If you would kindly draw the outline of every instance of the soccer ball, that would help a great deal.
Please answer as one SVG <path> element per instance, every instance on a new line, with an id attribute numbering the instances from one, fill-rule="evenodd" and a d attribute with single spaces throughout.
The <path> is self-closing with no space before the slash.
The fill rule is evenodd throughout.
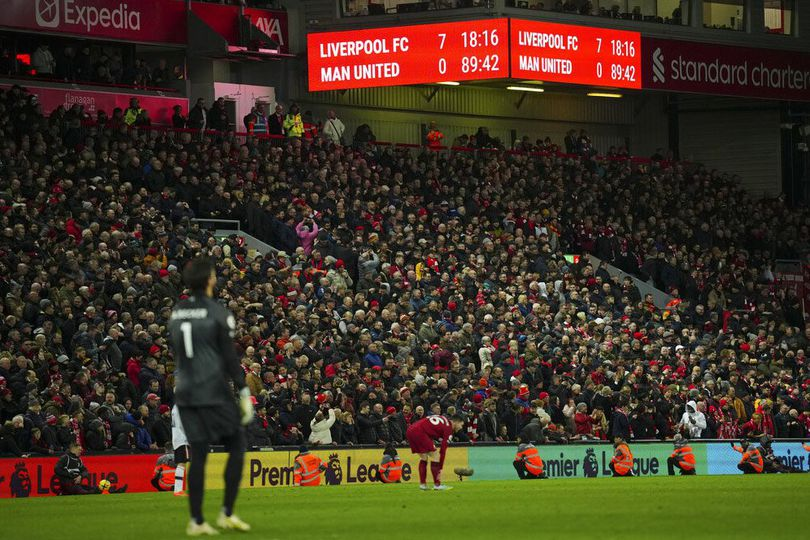
<path id="1" fill-rule="evenodd" d="M 99 490 L 103 491 L 108 490 L 110 489 L 111 485 L 110 481 L 106 479 L 102 479 L 99 483 L 98 486 Z"/>

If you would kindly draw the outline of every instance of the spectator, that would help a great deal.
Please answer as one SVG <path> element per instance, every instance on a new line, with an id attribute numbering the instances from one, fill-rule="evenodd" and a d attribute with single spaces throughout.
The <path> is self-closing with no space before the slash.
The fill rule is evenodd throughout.
<path id="1" fill-rule="evenodd" d="M 225 109 L 225 99 L 220 96 L 212 105 L 207 115 L 207 127 L 217 131 L 227 131 L 230 127 L 230 122 Z"/>
<path id="2" fill-rule="evenodd" d="M 322 411 L 318 411 L 313 418 L 310 423 L 311 432 L 308 439 L 308 443 L 319 445 L 329 445 L 333 443 L 331 429 L 336 420 L 336 415 L 342 412 L 338 409 L 329 408 L 327 417 Z"/>
<path id="3" fill-rule="evenodd" d="M 304 133 L 304 126 L 302 117 L 300 113 L 300 107 L 296 104 L 292 104 L 289 112 L 284 119 L 283 128 L 287 137 L 301 138 Z"/>
<path id="4" fill-rule="evenodd" d="M 325 138 L 333 144 L 338 145 L 344 145 L 344 138 L 345 126 L 341 120 L 337 116 L 334 110 L 329 110 L 327 114 L 327 119 L 323 127 L 323 134 Z"/>
<path id="5" fill-rule="evenodd" d="M 51 77 L 54 75 L 56 68 L 56 62 L 48 44 L 46 43 L 41 43 L 31 56 L 31 65 L 38 75 L 46 77 Z"/>
<path id="6" fill-rule="evenodd" d="M 679 428 L 684 431 L 686 436 L 691 439 L 695 439 L 700 438 L 707 426 L 706 418 L 704 414 L 697 410 L 697 403 L 693 400 L 689 400 L 686 405 L 686 410 L 683 415 L 679 424 Z"/>
<path id="7" fill-rule="evenodd" d="M 124 113 L 124 122 L 129 126 L 131 126 L 137 122 L 139 122 L 142 117 L 143 110 L 140 106 L 138 98 L 132 97 L 129 102 L 129 106 Z"/>
<path id="8" fill-rule="evenodd" d="M 71 46 L 65 46 L 62 51 L 59 60 L 56 64 L 56 75 L 61 79 L 70 82 L 76 81 L 77 71 L 77 63 L 75 48 Z"/>
<path id="9" fill-rule="evenodd" d="M 173 79 L 171 70 L 167 67 L 167 62 L 164 58 L 160 58 L 157 65 L 152 72 L 151 79 L 152 84 L 159 87 L 166 87 L 170 85 L 170 81 Z"/>
<path id="10" fill-rule="evenodd" d="M 285 133 L 284 122 L 285 124 L 285 118 L 283 112 L 283 108 L 280 104 L 276 104 L 273 115 L 268 119 L 264 114 L 264 104 L 257 104 L 257 122 L 261 122 L 264 127 L 262 133 L 268 133 L 272 135 L 283 136 Z"/>
<path id="11" fill-rule="evenodd" d="M 197 98 L 195 105 L 189 112 L 187 123 L 187 125 L 190 129 L 199 130 L 201 131 L 206 129 L 208 120 L 208 111 L 205 107 L 205 100 L 202 98 Z"/>
<path id="12" fill-rule="evenodd" d="M 186 127 L 186 118 L 182 112 L 182 106 L 178 105 L 173 106 L 172 125 L 175 129 L 182 129 Z"/>
<path id="13" fill-rule="evenodd" d="M 90 46 L 84 44 L 81 48 L 75 63 L 75 75 L 77 81 L 88 81 L 92 80 L 93 74 L 93 68 L 94 62 Z"/>
<path id="14" fill-rule="evenodd" d="M 453 148 L 467 148 L 469 144 L 469 135 L 465 134 L 461 134 L 461 135 L 455 138 L 453 142 Z"/>
<path id="15" fill-rule="evenodd" d="M 425 137 L 425 142 L 428 147 L 432 148 L 436 148 L 440 147 L 444 138 L 444 134 L 438 129 L 435 121 L 431 121 L 429 128 Z"/>
<path id="16" fill-rule="evenodd" d="M 303 122 L 303 128 L 304 138 L 308 140 L 312 140 L 319 136 L 319 130 L 318 126 L 315 122 L 311 111 L 305 111 L 302 116 Z"/>
<path id="17" fill-rule="evenodd" d="M 362 148 L 372 142 L 376 141 L 376 137 L 368 124 L 361 124 L 356 130 L 353 139 L 353 144 L 355 147 Z"/>
<path id="18" fill-rule="evenodd" d="M 253 134 L 256 123 L 258 120 L 255 107 L 253 107 L 249 113 L 243 117 L 243 123 L 245 127 L 247 133 Z"/>

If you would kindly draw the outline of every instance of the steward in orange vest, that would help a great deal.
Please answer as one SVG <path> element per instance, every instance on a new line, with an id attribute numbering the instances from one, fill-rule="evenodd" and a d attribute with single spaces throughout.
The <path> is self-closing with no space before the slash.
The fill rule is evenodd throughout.
<path id="1" fill-rule="evenodd" d="M 633 456 L 627 444 L 623 438 L 617 435 L 614 440 L 615 453 L 611 460 L 609 467 L 612 472 L 614 477 L 627 477 L 634 476 L 633 467 Z"/>
<path id="2" fill-rule="evenodd" d="M 696 461 L 692 449 L 688 444 L 688 440 L 678 433 L 673 437 L 674 451 L 667 460 L 668 472 L 670 476 L 675 474 L 674 468 L 680 469 L 680 475 L 696 475 Z"/>
<path id="3" fill-rule="evenodd" d="M 536 447 L 531 443 L 520 444 L 513 463 L 518 475 L 521 480 L 530 479 L 543 479 L 548 478 L 544 472 L 544 465 L 542 460 Z"/>
<path id="4" fill-rule="evenodd" d="M 738 465 L 738 469 L 745 474 L 759 474 L 763 472 L 764 462 L 761 452 L 758 448 L 749 448 L 749 444 L 748 441 L 741 441 L 740 446 L 735 446 L 733 442 L 730 443 L 733 449 L 743 455 Z"/>
<path id="5" fill-rule="evenodd" d="M 294 465 L 294 486 L 308 487 L 315 486 L 319 486 L 321 481 L 321 473 L 326 470 L 326 466 L 320 458 L 314 455 L 310 454 L 306 446 L 299 447 L 299 455 L 295 458 Z"/>
<path id="6" fill-rule="evenodd" d="M 379 480 L 383 483 L 398 483 L 401 481 L 402 473 L 402 462 L 395 448 L 388 446 L 385 450 L 379 469 Z"/>

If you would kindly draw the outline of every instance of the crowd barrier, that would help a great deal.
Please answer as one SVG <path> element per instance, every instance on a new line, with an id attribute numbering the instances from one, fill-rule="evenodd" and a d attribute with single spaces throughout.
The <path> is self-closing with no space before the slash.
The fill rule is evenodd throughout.
<path id="1" fill-rule="evenodd" d="M 608 467 L 613 451 L 612 445 L 601 442 L 561 445 L 549 445 L 538 447 L 550 478 L 594 478 L 612 476 Z M 0 498 L 54 496 L 60 493 L 60 482 L 53 472 L 57 457 L 42 458 L 0 458 Z M 455 467 L 471 467 L 476 472 L 469 480 L 507 480 L 517 478 L 512 463 L 515 452 L 514 445 L 469 445 L 448 448 L 444 470 L 444 480 L 450 482 L 459 481 L 452 472 Z M 153 492 L 158 490 L 151 484 L 158 454 L 85 456 L 83 460 L 91 474 L 87 484 L 96 485 L 100 479 L 108 479 L 115 488 L 126 484 L 129 492 Z M 378 467 L 383 451 L 378 448 L 336 447 L 312 451 L 327 464 L 323 479 L 326 486 L 368 484 L 378 483 Z M 291 486 L 293 482 L 293 464 L 298 449 L 248 451 L 243 472 L 242 486 L 246 488 L 270 488 Z M 696 458 L 698 475 L 720 475 L 741 474 L 737 467 L 741 455 L 727 442 L 695 442 L 691 445 Z M 634 470 L 638 476 L 667 476 L 667 459 L 673 451 L 672 443 L 654 442 L 635 442 L 630 445 L 634 458 Z M 810 472 L 810 456 L 799 441 L 778 441 L 773 443 L 774 453 L 784 464 L 802 472 Z M 214 489 L 223 487 L 223 475 L 227 454 L 217 451 L 209 456 L 206 472 L 206 486 Z M 399 451 L 403 462 L 403 483 L 418 483 L 417 458 L 405 447 Z"/>

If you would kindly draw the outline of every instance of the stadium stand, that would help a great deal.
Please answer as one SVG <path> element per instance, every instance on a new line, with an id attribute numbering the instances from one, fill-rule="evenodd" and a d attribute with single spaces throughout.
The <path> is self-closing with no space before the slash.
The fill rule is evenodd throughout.
<path id="1" fill-rule="evenodd" d="M 423 148 L 363 142 L 340 148 L 325 141 L 127 126 L 116 114 L 89 122 L 78 107 L 48 115 L 18 86 L 0 94 L 0 214 L 0 295 L 3 299 L 0 332 L 0 454 L 57 454 L 75 437 L 88 452 L 157 449 L 169 439 L 173 364 L 164 328 L 174 302 L 186 295 L 179 274 L 188 259 L 204 253 L 217 261 L 219 297 L 238 318 L 237 344 L 259 414 L 248 429 L 251 446 L 293 445 L 308 439 L 317 410 L 340 409 L 330 435 L 335 444 L 402 443 L 406 425 L 427 414 L 460 412 L 469 420 L 461 441 L 515 441 L 528 428 L 538 442 L 558 443 L 628 432 L 636 439 L 666 439 L 681 431 L 694 438 L 806 437 L 810 428 L 810 381 L 806 357 L 810 328 L 803 323 L 799 300 L 774 286 L 774 260 L 807 257 L 810 219 L 806 209 L 788 208 L 781 199 L 755 200 L 737 187 L 736 179 L 694 164 L 598 154 L 581 140 L 564 155 L 544 143 L 509 151 L 497 148 Z M 256 255 L 237 234 L 220 239 L 193 218 L 237 219 L 247 233 L 277 249 Z M 631 281 L 612 278 L 604 266 L 592 267 L 586 253 L 653 284 L 676 299 L 663 308 L 640 294 Z M 690 400 L 707 427 L 680 424 Z"/>

